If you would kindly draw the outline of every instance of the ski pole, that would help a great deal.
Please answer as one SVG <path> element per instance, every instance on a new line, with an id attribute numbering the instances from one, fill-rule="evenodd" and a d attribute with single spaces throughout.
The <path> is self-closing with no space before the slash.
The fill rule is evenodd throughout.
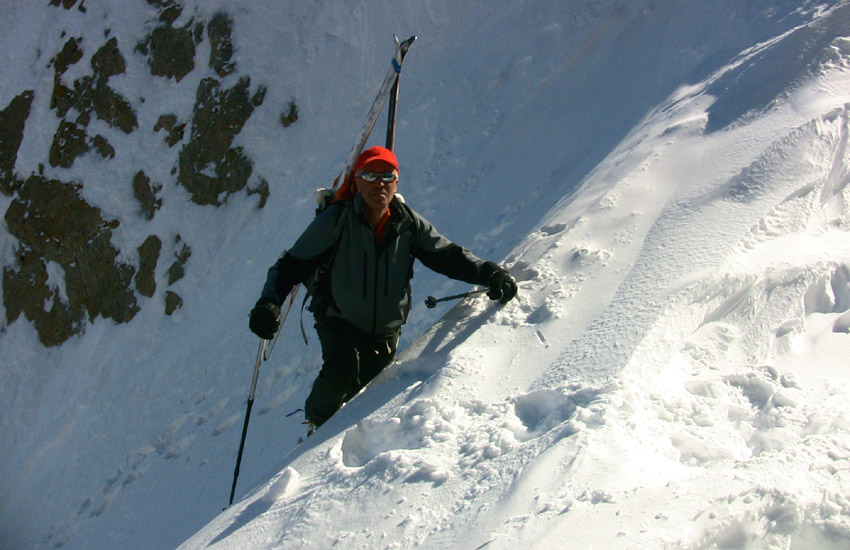
<path id="1" fill-rule="evenodd" d="M 464 293 L 440 298 L 439 299 L 429 295 L 425 301 L 425 305 L 429 308 L 433 308 L 436 307 L 437 303 L 457 299 L 468 297 L 483 293 L 488 291 L 490 289 L 479 289 Z"/>
<path id="2" fill-rule="evenodd" d="M 262 338 L 259 346 L 257 358 L 247 404 L 247 408 L 242 431 L 232 485 L 229 502 L 228 506 L 233 504 L 234 496 L 244 448 L 250 416 L 254 400 L 254 396 L 257 383 L 260 366 L 263 359 L 264 349 L 267 341 Z"/>

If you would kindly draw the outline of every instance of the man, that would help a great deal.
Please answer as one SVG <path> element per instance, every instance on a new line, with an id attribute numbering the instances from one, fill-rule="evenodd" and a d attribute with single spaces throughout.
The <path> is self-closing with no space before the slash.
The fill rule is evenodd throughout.
<path id="1" fill-rule="evenodd" d="M 294 244 L 269 271 L 261 296 L 251 313 L 249 326 L 253 332 L 264 339 L 272 339 L 279 325 L 280 304 L 296 283 L 309 281 L 318 269 L 318 280 L 308 286 L 313 296 L 310 306 L 322 348 L 323 365 L 305 405 L 306 420 L 311 427 L 321 425 L 390 363 L 394 358 L 401 328 L 409 313 L 411 296 L 409 281 L 413 274 L 413 262 L 415 258 L 431 269 L 452 278 L 489 287 L 488 296 L 505 304 L 517 294 L 516 282 L 506 270 L 494 263 L 484 261 L 439 234 L 430 223 L 416 213 L 396 195 L 399 177 L 399 164 L 393 152 L 383 147 L 373 147 L 363 152 L 356 161 L 352 178 L 342 185 L 330 206 L 316 217 Z"/>

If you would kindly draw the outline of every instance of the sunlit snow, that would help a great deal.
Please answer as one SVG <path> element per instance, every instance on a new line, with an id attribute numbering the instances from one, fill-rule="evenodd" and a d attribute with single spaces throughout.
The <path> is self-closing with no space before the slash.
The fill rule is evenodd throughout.
<path id="1" fill-rule="evenodd" d="M 72 35 L 97 48 L 107 31 L 117 38 L 129 69 L 112 81 L 138 110 L 139 131 L 111 136 L 118 154 L 109 164 L 90 154 L 68 169 L 44 167 L 45 175 L 81 181 L 85 198 L 121 223 L 112 240 L 131 261 L 145 235 L 160 234 L 165 258 L 174 255 L 176 234 L 193 249 L 178 287 L 185 305 L 171 317 L 163 315 L 164 283 L 128 325 L 95 318 L 83 336 L 46 350 L 27 319 L 0 320 L 0 548 L 11 549 L 395 549 L 704 548 L 834 549 L 850 547 L 850 1 L 629 1 L 423 2 L 185 0 L 177 26 L 225 11 L 233 18 L 236 71 L 268 93 L 237 139 L 272 192 L 263 210 L 255 197 L 236 193 L 221 208 L 192 204 L 171 173 L 178 155 L 152 129 L 162 111 L 190 115 L 198 82 L 210 73 L 207 42 L 198 45 L 196 68 L 180 82 L 152 76 L 134 46 L 155 21 L 157 2 L 85 0 L 85 12 L 24 0 L 0 5 L 0 109 L 26 88 L 37 93 L 15 168 L 21 175 L 39 171 L 58 120 L 48 106 L 53 83 L 49 60 Z M 306 347 L 294 309 L 269 362 L 263 363 L 234 505 L 227 504 L 258 340 L 247 329 L 247 314 L 257 298 L 268 267 L 313 216 L 312 192 L 335 178 L 389 63 L 393 35 L 419 37 L 406 59 L 401 83 L 397 143 L 404 199 L 448 237 L 484 258 L 505 263 L 519 282 L 519 298 L 502 307 L 481 296 L 427 310 L 423 299 L 467 291 L 467 287 L 418 268 L 414 282 L 414 306 L 397 362 L 299 447 L 295 442 L 306 432 L 297 413 L 320 366 L 318 343 L 305 311 Z M 140 215 L 129 182 L 140 167 L 164 185 L 162 208 L 150 222 Z M 0 263 L 14 262 L 15 240 L 1 225 Z M 284 129 L 279 119 L 293 101 L 300 108 L 297 122 Z M 62 291 L 62 269 L 52 265 L 49 281 Z M 161 261 L 155 276 L 163 282 L 169 262 Z M 384 139 L 380 120 L 372 142 Z M 12 199 L 0 194 L 3 212 Z"/>

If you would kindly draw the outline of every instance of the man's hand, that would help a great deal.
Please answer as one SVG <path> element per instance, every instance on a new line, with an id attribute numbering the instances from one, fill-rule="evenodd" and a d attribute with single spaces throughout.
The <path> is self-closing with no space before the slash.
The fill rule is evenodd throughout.
<path id="1" fill-rule="evenodd" d="M 280 309 L 278 305 L 272 302 L 267 302 L 263 303 L 258 303 L 252 310 L 250 315 L 249 326 L 250 330 L 260 337 L 266 340 L 270 340 L 274 337 L 280 326 Z"/>
<path id="2" fill-rule="evenodd" d="M 487 276 L 485 283 L 489 288 L 487 295 L 491 299 L 498 300 L 502 303 L 506 303 L 516 296 L 518 288 L 515 280 L 508 271 L 492 262 L 486 262 L 484 269 Z"/>

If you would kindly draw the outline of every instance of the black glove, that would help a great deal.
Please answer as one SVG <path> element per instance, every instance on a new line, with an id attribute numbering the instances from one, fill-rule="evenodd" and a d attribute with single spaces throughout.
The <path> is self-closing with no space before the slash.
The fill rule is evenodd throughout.
<path id="1" fill-rule="evenodd" d="M 492 262 L 486 262 L 481 270 L 485 278 L 484 283 L 490 288 L 487 294 L 490 299 L 498 300 L 502 303 L 506 303 L 516 296 L 518 288 L 515 280 L 507 270 Z"/>
<path id="2" fill-rule="evenodd" d="M 250 314 L 249 326 L 250 330 L 260 337 L 266 340 L 270 340 L 274 337 L 280 326 L 280 307 L 274 302 L 267 301 L 265 302 L 259 302 L 252 310 Z"/>

